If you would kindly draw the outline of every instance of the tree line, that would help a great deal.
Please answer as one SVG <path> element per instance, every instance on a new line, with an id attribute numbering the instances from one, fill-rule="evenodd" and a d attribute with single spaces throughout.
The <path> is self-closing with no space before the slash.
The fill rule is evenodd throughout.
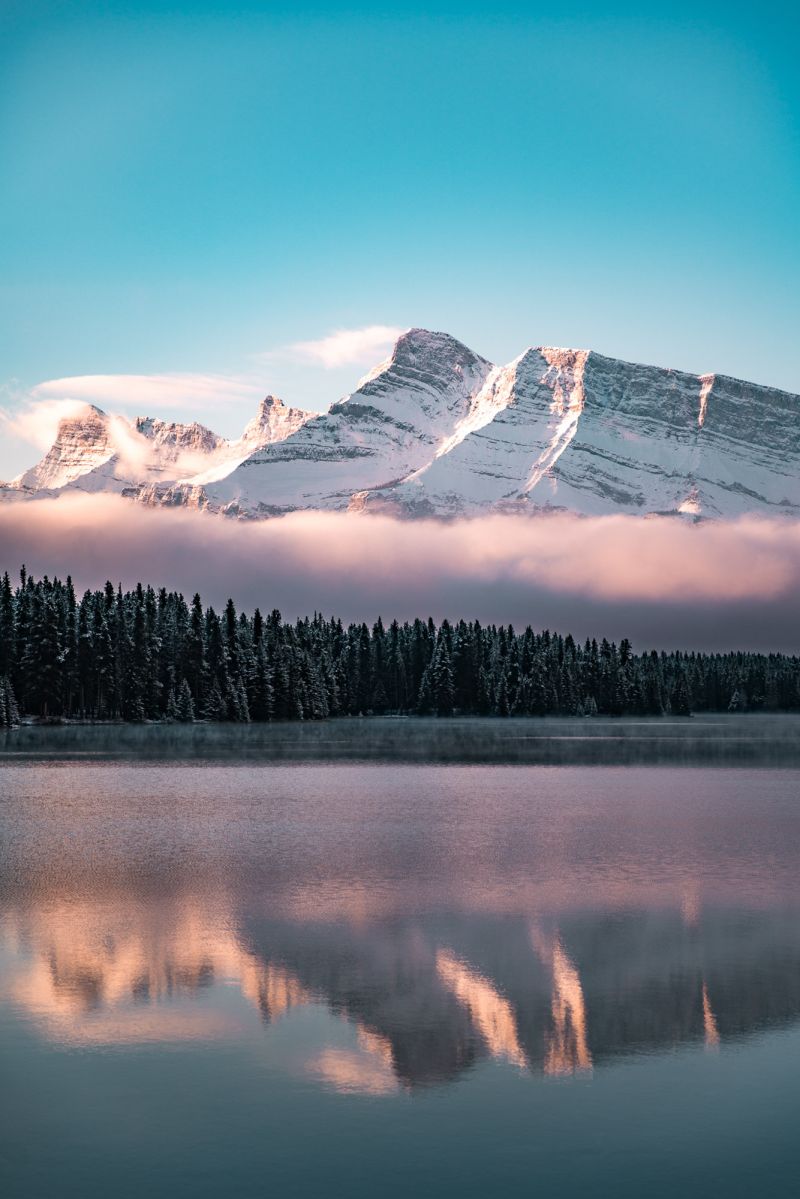
<path id="1" fill-rule="evenodd" d="M 349 624 L 317 615 L 290 623 L 279 612 L 240 614 L 231 599 L 219 614 L 196 594 L 189 604 L 181 594 L 140 584 L 126 593 L 109 583 L 78 598 L 70 579 L 34 579 L 23 569 L 15 587 L 6 572 L 0 585 L 0 726 L 14 726 L 22 717 L 125 721 L 236 721 L 317 720 L 332 716 L 398 713 L 446 716 L 455 714 L 545 716 L 690 714 L 703 711 L 800 709 L 800 657 L 779 654 L 634 652 L 628 639 L 577 642 L 572 636 L 463 621 Z"/>

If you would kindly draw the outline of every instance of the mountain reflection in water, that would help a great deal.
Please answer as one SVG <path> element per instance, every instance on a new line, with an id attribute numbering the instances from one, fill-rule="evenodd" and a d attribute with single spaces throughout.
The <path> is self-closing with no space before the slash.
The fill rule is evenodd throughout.
<path id="1" fill-rule="evenodd" d="M 523 1071 L 553 1075 L 591 1071 L 619 1055 L 672 1049 L 682 1044 L 714 1048 L 732 1038 L 795 1020 L 800 1012 L 800 923 L 797 910 L 709 909 L 690 927 L 677 910 L 566 911 L 556 918 L 442 916 L 359 923 L 300 924 L 242 913 L 238 931 L 227 933 L 218 924 L 219 908 L 206 926 L 201 905 L 185 899 L 160 917 L 138 904 L 65 904 L 34 915 L 6 915 L 3 940 L 11 959 L 3 994 L 48 1038 L 77 1048 L 224 1039 L 241 1031 L 242 1013 L 214 1000 L 214 990 L 235 987 L 265 1025 L 273 1026 L 300 1007 L 319 1004 L 356 1030 L 354 1047 L 327 1046 L 312 1060 L 293 1065 L 337 1089 L 377 1094 L 453 1080 L 482 1059 L 494 1058 Z"/>
<path id="2" fill-rule="evenodd" d="M 54 1045 L 92 1050 L 234 1042 L 257 1022 L 281 1069 L 333 1091 L 380 1096 L 454 1082 L 490 1058 L 526 1076 L 589 1076 L 620 1056 L 671 1051 L 680 1046 L 718 1051 L 737 1038 L 796 1021 L 800 1012 L 799 850 L 796 771 L 380 766 L 135 766 L 21 765 L 5 770 L 0 902 L 3 971 L 0 999 L 34 1033 Z M 315 1012 L 314 1038 L 287 1035 L 301 1012 Z"/>

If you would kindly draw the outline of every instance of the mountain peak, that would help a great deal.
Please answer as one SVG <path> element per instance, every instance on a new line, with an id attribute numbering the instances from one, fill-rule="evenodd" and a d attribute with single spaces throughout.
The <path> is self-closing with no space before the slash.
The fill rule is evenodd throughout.
<path id="1" fill-rule="evenodd" d="M 248 452 L 272 443 L 283 440 L 307 421 L 315 414 L 303 410 L 287 406 L 283 400 L 270 392 L 260 400 L 256 414 L 246 427 L 240 441 L 248 447 Z"/>
<path id="2" fill-rule="evenodd" d="M 28 489 L 56 489 L 66 485 L 85 472 L 88 462 L 90 469 L 108 460 L 114 453 L 112 430 L 112 418 L 101 409 L 87 402 L 59 419 L 56 437 L 48 452 L 40 462 L 13 481 L 13 486 Z"/>
<path id="3" fill-rule="evenodd" d="M 269 393 L 259 402 L 258 415 L 266 415 L 276 410 L 281 410 L 287 408 L 283 400 L 271 393 Z"/>
<path id="4" fill-rule="evenodd" d="M 372 399 L 387 388 L 401 385 L 415 388 L 447 388 L 457 379 L 459 388 L 465 383 L 469 390 L 477 379 L 480 386 L 493 365 L 450 334 L 414 327 L 399 336 L 389 356 L 359 380 L 356 391 L 349 397 L 333 406 L 332 411 L 365 393 Z"/>
<path id="5" fill-rule="evenodd" d="M 63 430 L 68 430 L 81 427 L 94 431 L 98 434 L 109 426 L 112 418 L 103 410 L 95 405 L 88 402 L 70 405 L 70 411 L 59 419 L 57 437 L 61 435 Z"/>
<path id="6" fill-rule="evenodd" d="M 399 336 L 395 344 L 390 361 L 400 363 L 423 356 L 460 360 L 465 359 L 471 362 L 487 361 L 449 333 L 429 330 L 419 327 L 413 327 Z"/>

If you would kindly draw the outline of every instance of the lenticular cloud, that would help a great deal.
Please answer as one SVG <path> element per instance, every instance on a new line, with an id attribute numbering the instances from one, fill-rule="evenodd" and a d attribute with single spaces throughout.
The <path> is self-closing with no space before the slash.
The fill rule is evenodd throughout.
<path id="1" fill-rule="evenodd" d="M 692 524 L 669 518 L 541 516 L 490 516 L 453 522 L 406 522 L 379 515 L 302 512 L 263 522 L 241 522 L 194 511 L 143 508 L 116 496 L 71 496 L 0 506 L 0 567 L 15 573 L 23 562 L 34 574 L 72 574 L 78 588 L 101 586 L 107 577 L 128 586 L 140 579 L 192 594 L 197 589 L 209 603 L 220 604 L 230 594 L 241 607 L 280 608 L 287 617 L 322 611 L 350 620 L 405 619 L 427 615 L 554 628 L 581 636 L 632 637 L 640 646 L 722 649 L 731 647 L 792 650 L 798 646 L 796 597 L 800 591 L 800 522 L 746 518 L 731 522 Z"/>

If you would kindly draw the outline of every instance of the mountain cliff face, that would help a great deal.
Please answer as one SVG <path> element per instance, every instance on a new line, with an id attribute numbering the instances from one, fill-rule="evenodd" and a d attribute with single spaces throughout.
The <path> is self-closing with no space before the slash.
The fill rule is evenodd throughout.
<path id="1" fill-rule="evenodd" d="M 15 479 L 4 491 L 4 498 L 27 498 L 69 490 L 97 492 L 108 491 L 156 499 L 159 489 L 186 477 L 205 480 L 227 474 L 257 449 L 294 433 L 312 414 L 287 407 L 274 396 L 267 396 L 239 439 L 229 441 L 198 422 L 183 424 L 146 417 L 137 417 L 132 424 L 120 416 L 112 416 L 91 405 L 60 422 L 56 439 L 41 462 Z"/>
<path id="2" fill-rule="evenodd" d="M 270 394 L 261 401 L 256 415 L 246 427 L 239 443 L 244 447 L 248 447 L 250 452 L 272 443 L 281 441 L 295 432 L 315 414 L 285 405 L 279 398 Z"/>
<path id="3" fill-rule="evenodd" d="M 532 347 L 507 366 L 496 367 L 447 334 L 412 329 L 399 338 L 390 357 L 362 380 L 355 391 L 319 416 L 291 408 L 269 395 L 238 441 L 226 442 L 200 425 L 171 425 L 147 418 L 128 430 L 131 437 L 151 448 L 137 457 L 128 441 L 121 447 L 118 420 L 90 408 L 82 419 L 62 422 L 56 442 L 41 463 L 14 483 L 27 494 L 76 487 L 119 490 L 145 503 L 189 505 L 240 516 L 261 517 L 302 509 L 386 511 L 408 517 L 473 515 L 486 512 L 567 510 L 588 515 L 619 513 L 730 517 L 750 512 L 800 514 L 800 396 L 718 375 L 696 375 L 619 361 L 585 350 Z"/>
<path id="4" fill-rule="evenodd" d="M 66 487 L 77 479 L 109 461 L 115 452 L 111 418 L 99 409 L 87 404 L 84 411 L 60 422 L 55 441 L 41 462 L 13 480 L 11 487 L 36 491 Z"/>
<path id="5" fill-rule="evenodd" d="M 135 419 L 134 427 L 135 431 L 148 439 L 155 448 L 160 451 L 164 459 L 171 457 L 177 459 L 181 452 L 213 453 L 227 444 L 225 440 L 206 427 L 194 421 L 190 424 L 170 423 L 150 417 Z"/>
<path id="6" fill-rule="evenodd" d="M 62 490 L 105 491 L 122 492 L 149 479 L 174 478 L 197 471 L 203 464 L 219 457 L 229 444 L 203 425 L 170 423 L 152 418 L 137 418 L 132 425 L 120 416 L 107 414 L 94 406 L 86 405 L 83 410 L 60 421 L 55 442 L 42 462 L 16 479 L 11 486 L 24 493 L 57 492 Z"/>
<path id="7" fill-rule="evenodd" d="M 542 348 L 528 350 L 503 373 L 504 399 L 489 420 L 402 483 L 355 497 L 359 506 L 411 515 L 459 515 L 491 510 L 565 509 L 583 514 L 636 513 L 679 513 L 688 515 L 733 516 L 752 511 L 800 511 L 800 397 L 721 376 L 698 376 L 605 358 L 595 352 Z"/>

